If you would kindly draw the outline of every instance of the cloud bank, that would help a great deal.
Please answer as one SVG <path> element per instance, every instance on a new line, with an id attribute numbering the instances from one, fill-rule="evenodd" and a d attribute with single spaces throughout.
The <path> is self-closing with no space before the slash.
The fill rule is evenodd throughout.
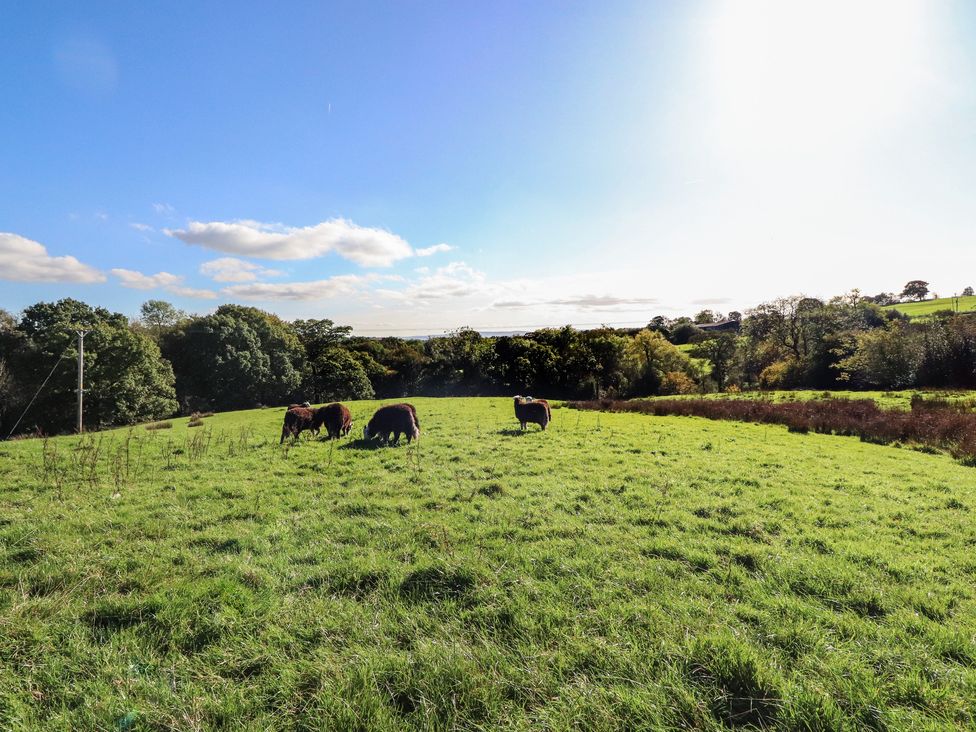
<path id="1" fill-rule="evenodd" d="M 229 282 L 234 283 L 253 282 L 260 278 L 280 276 L 285 272 L 263 267 L 254 263 L 233 257 L 223 257 L 203 263 L 199 269 L 200 273 L 210 277 L 217 282 Z"/>
<path id="2" fill-rule="evenodd" d="M 340 275 L 315 281 L 279 283 L 256 283 L 232 286 L 223 288 L 222 292 L 230 297 L 254 301 L 289 300 L 294 301 L 310 301 L 327 299 L 358 293 L 369 281 L 374 281 L 376 277 L 353 275 Z"/>
<path id="3" fill-rule="evenodd" d="M 344 219 L 337 218 L 307 227 L 290 227 L 247 220 L 231 222 L 206 222 L 192 221 L 183 229 L 164 229 L 165 233 L 186 243 L 232 254 L 278 260 L 299 260 L 316 258 L 333 252 L 346 259 L 366 267 L 387 266 L 415 254 L 409 244 L 399 236 L 381 229 L 362 227 Z"/>
<path id="4" fill-rule="evenodd" d="M 620 297 L 605 295 L 600 296 L 589 294 L 554 299 L 530 301 L 526 300 L 518 300 L 496 301 L 491 307 L 505 309 L 516 309 L 531 308 L 543 306 L 571 307 L 583 310 L 600 310 L 612 308 L 625 308 L 631 306 L 641 307 L 659 304 L 659 298 L 633 297 Z"/>
<path id="5" fill-rule="evenodd" d="M 182 285 L 184 277 L 163 271 L 151 275 L 147 275 L 137 271 L 120 268 L 114 268 L 110 271 L 118 280 L 120 285 L 127 288 L 141 290 L 162 289 L 173 294 L 185 297 L 208 299 L 213 299 L 217 297 L 216 293 L 210 290 L 186 287 Z"/>
<path id="6" fill-rule="evenodd" d="M 58 282 L 97 283 L 106 281 L 105 275 L 94 268 L 84 264 L 72 256 L 50 256 L 44 245 L 16 234 L 0 232 L 0 279 L 11 281 L 30 282 Z"/>

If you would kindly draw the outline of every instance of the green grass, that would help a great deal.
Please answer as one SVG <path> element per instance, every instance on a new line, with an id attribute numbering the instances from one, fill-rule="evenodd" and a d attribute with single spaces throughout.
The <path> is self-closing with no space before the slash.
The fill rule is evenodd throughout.
<path id="1" fill-rule="evenodd" d="M 753 727 L 804 730 L 971 729 L 976 722 L 975 474 L 947 457 L 759 425 L 555 409 L 549 431 L 517 432 L 508 399 L 415 399 L 423 430 L 420 445 L 370 449 L 351 439 L 278 448 L 282 409 L 218 414 L 192 430 L 179 418 L 171 428 L 0 444 L 0 729 L 185 730 L 422 729 L 717 729 Z M 353 403 L 356 436 L 376 403 Z"/>
<path id="2" fill-rule="evenodd" d="M 897 310 L 911 318 L 925 317 L 942 310 L 951 310 L 956 312 L 965 313 L 976 311 L 976 296 L 961 296 L 954 298 L 944 298 L 934 299 L 917 302 L 909 302 L 888 306 L 883 309 Z"/>
<path id="3" fill-rule="evenodd" d="M 702 399 L 767 399 L 776 402 L 801 401 L 830 398 L 855 399 L 869 399 L 875 401 L 879 407 L 887 409 L 910 410 L 912 398 L 917 395 L 924 399 L 937 399 L 952 402 L 973 402 L 976 398 L 976 392 L 968 390 L 920 390 L 882 391 L 875 390 L 857 391 L 830 391 L 805 389 L 803 390 L 780 390 L 721 393 L 714 392 L 703 394 L 677 395 L 649 398 L 654 399 Z"/>

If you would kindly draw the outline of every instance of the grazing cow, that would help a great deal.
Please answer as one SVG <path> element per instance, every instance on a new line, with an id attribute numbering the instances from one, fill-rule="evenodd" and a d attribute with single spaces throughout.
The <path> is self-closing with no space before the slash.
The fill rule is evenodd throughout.
<path id="1" fill-rule="evenodd" d="M 547 413 L 549 417 L 549 421 L 551 421 L 551 408 L 549 402 L 545 399 L 536 399 L 530 396 L 524 398 L 526 402 L 533 402 L 545 405 Z"/>
<path id="2" fill-rule="evenodd" d="M 522 431 L 526 429 L 527 423 L 535 423 L 540 425 L 541 429 L 545 430 L 550 420 L 551 411 L 547 400 L 528 400 L 520 396 L 514 396 L 514 408 L 516 417 L 520 423 Z"/>
<path id="3" fill-rule="evenodd" d="M 314 424 L 314 415 L 311 409 L 303 407 L 294 407 L 287 410 L 285 414 L 281 437 L 279 444 L 282 444 L 286 436 L 292 436 L 296 441 L 302 431 L 307 430 L 317 433 L 319 428 Z"/>
<path id="4" fill-rule="evenodd" d="M 314 410 L 314 416 L 313 429 L 317 432 L 324 423 L 329 439 L 337 439 L 348 434 L 352 425 L 352 418 L 349 409 L 341 403 L 332 403 Z"/>
<path id="5" fill-rule="evenodd" d="M 405 403 L 388 405 L 378 409 L 364 428 L 364 439 L 368 440 L 378 436 L 385 442 L 391 442 L 390 436 L 393 435 L 392 444 L 397 444 L 401 434 L 406 434 L 408 443 L 414 438 L 419 438 L 420 431 L 415 409 L 412 405 Z"/>

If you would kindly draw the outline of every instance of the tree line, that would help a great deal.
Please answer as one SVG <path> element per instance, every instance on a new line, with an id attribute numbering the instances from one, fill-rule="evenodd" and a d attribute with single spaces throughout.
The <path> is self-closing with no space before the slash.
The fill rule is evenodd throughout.
<path id="1" fill-rule="evenodd" d="M 209 315 L 187 315 L 164 301 L 148 301 L 136 320 L 71 299 L 29 306 L 17 317 L 0 310 L 0 437 L 6 437 L 27 408 L 17 432 L 65 433 L 74 427 L 76 328 L 86 328 L 86 425 L 90 428 L 142 422 L 195 411 L 246 409 L 264 405 L 420 395 L 451 396 L 530 394 L 560 399 L 616 398 L 743 389 L 888 389 L 932 387 L 976 388 L 976 316 L 947 311 L 914 321 L 868 297 L 854 291 L 828 300 L 799 296 L 780 298 L 726 317 L 705 309 L 692 318 L 655 317 L 644 328 L 546 328 L 522 335 L 485 337 L 468 327 L 424 340 L 362 337 L 328 319 L 285 320 L 254 307 L 222 305 Z"/>

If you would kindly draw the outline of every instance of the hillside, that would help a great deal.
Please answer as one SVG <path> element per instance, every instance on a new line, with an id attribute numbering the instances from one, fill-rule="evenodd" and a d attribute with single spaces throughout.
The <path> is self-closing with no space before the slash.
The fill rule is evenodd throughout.
<path id="1" fill-rule="evenodd" d="M 954 298 L 942 298 L 926 300 L 919 302 L 906 302 L 884 307 L 884 309 L 896 310 L 912 318 L 924 317 L 942 310 L 949 310 L 962 313 L 976 312 L 976 296 L 961 296 Z"/>
<path id="2" fill-rule="evenodd" d="M 768 727 L 787 729 L 967 729 L 976 723 L 976 562 L 973 558 L 976 473 L 944 456 L 759 425 L 555 409 L 549 431 L 517 432 L 508 399 L 415 399 L 423 431 L 420 444 L 380 449 L 357 440 L 376 402 L 350 403 L 356 423 L 349 439 L 278 447 L 282 409 L 218 414 L 192 430 L 182 418 L 169 428 L 0 444 L 0 727 L 15 729 L 630 729 Z"/>

